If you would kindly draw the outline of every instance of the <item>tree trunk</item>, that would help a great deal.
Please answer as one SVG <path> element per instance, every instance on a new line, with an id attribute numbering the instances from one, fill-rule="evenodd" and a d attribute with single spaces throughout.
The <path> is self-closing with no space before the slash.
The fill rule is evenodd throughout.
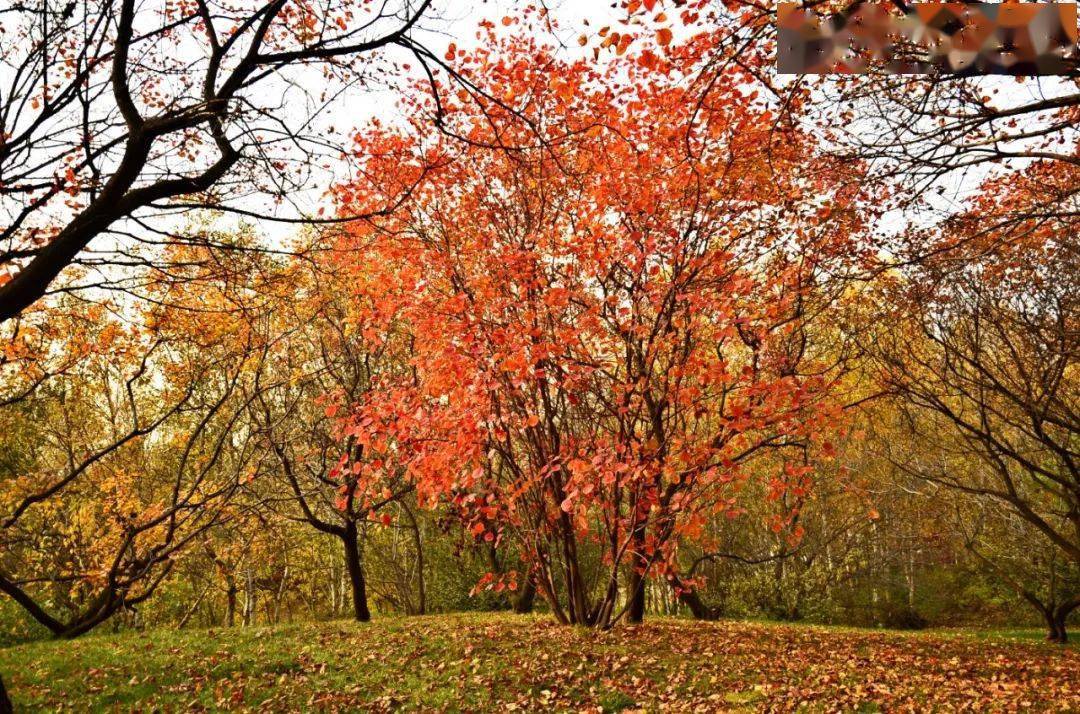
<path id="1" fill-rule="evenodd" d="M 630 598 L 629 607 L 627 613 L 627 620 L 631 623 L 641 623 L 644 617 L 646 600 L 645 595 L 645 580 L 642 574 L 638 570 L 636 564 L 631 568 L 628 597 Z"/>
<path id="2" fill-rule="evenodd" d="M 197 598 L 181 618 L 177 625 L 177 629 L 183 629 L 195 614 L 199 606 L 203 601 L 213 585 L 212 579 L 206 586 Z"/>
<path id="3" fill-rule="evenodd" d="M 695 619 L 712 621 L 720 618 L 720 608 L 709 606 L 703 602 L 696 591 L 686 586 L 676 574 L 670 574 L 667 579 L 675 592 L 679 602 L 688 607 Z"/>
<path id="4" fill-rule="evenodd" d="M 0 714 L 13 714 L 14 711 L 12 703 L 7 694 L 2 678 L 0 678 Z"/>
<path id="5" fill-rule="evenodd" d="M 510 600 L 513 612 L 520 614 L 524 614 L 531 613 L 534 606 L 536 594 L 536 587 L 532 575 L 526 577 L 524 584 L 519 594 Z"/>
<path id="6" fill-rule="evenodd" d="M 908 566 L 906 576 L 908 597 L 907 602 L 909 611 L 914 611 L 915 607 L 915 562 L 914 551 L 909 552 Z"/>
<path id="7" fill-rule="evenodd" d="M 346 565 L 352 590 L 353 610 L 354 618 L 360 622 L 370 621 L 371 617 L 367 601 L 366 585 L 362 562 L 359 549 L 358 536 L 355 523 L 350 522 L 346 527 L 342 538 L 344 549 Z"/>
<path id="8" fill-rule="evenodd" d="M 646 583 L 645 572 L 649 564 L 644 552 L 645 538 L 647 526 L 647 514 L 640 513 L 636 502 L 633 507 L 638 514 L 638 522 L 635 526 L 631 535 L 629 584 L 627 596 L 629 600 L 627 612 L 627 620 L 631 623 L 641 623 L 644 618 L 646 602 Z"/>
<path id="9" fill-rule="evenodd" d="M 417 520 L 411 509 L 407 504 L 402 503 L 402 508 L 405 512 L 410 520 L 417 560 L 417 573 L 418 603 L 417 614 L 421 615 L 426 614 L 426 596 L 425 565 L 423 549 L 423 541 L 421 531 Z"/>
<path id="10" fill-rule="evenodd" d="M 237 602 L 238 589 L 234 581 L 231 577 L 228 582 L 227 590 L 226 594 L 227 598 L 226 626 L 233 627 L 235 623 L 235 618 Z"/>
<path id="11" fill-rule="evenodd" d="M 1064 618 L 1060 617 L 1058 612 L 1050 609 L 1043 613 L 1047 623 L 1048 633 L 1046 639 L 1050 642 L 1062 644 L 1067 643 L 1067 633 L 1065 629 L 1065 625 Z"/>
<path id="12" fill-rule="evenodd" d="M 274 597 L 273 612 L 273 621 L 275 624 L 280 623 L 282 603 L 289 574 L 289 566 L 285 564 L 280 581 Z"/>
<path id="13" fill-rule="evenodd" d="M 245 599 L 243 615 L 243 627 L 252 626 L 255 609 L 255 598 L 254 575 L 252 569 L 248 567 L 245 573 Z"/>
<path id="14" fill-rule="evenodd" d="M 573 533 L 573 526 L 568 516 L 565 512 L 560 511 L 561 541 L 564 565 L 564 576 L 567 594 L 568 613 L 571 624 L 592 626 L 592 614 L 588 606 L 588 596 L 579 566 L 576 545 L 576 539 Z"/>
<path id="15" fill-rule="evenodd" d="M 1064 644 L 1068 642 L 1068 636 L 1066 626 L 1066 622 L 1068 617 L 1072 611 L 1080 607 L 1080 598 L 1064 603 L 1053 609 L 1048 608 L 1043 612 L 1047 620 L 1049 633 L 1047 637 L 1048 641 L 1060 644 Z"/>

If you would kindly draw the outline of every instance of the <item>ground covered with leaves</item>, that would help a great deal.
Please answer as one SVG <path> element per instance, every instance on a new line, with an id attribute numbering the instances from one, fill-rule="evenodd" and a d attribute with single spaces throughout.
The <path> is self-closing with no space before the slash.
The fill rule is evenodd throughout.
<path id="1" fill-rule="evenodd" d="M 706 623 L 656 618 L 644 625 L 601 632 L 562 627 L 544 617 L 491 614 L 384 619 L 363 626 L 349 622 L 310 623 L 264 628 L 96 635 L 70 642 L 44 642 L 0 650 L 0 668 L 18 710 L 196 711 L 206 709 L 275 711 L 292 710 L 607 711 L 630 710 L 714 711 L 735 710 L 805 711 L 1044 710 L 1080 711 L 1080 651 L 997 634 L 967 632 L 903 633 L 735 622 Z"/>

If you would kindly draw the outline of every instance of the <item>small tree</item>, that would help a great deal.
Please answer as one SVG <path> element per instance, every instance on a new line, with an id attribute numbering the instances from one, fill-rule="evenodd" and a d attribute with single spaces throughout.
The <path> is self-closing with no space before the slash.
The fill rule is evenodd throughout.
<path id="1" fill-rule="evenodd" d="M 348 289 L 337 273 L 314 267 L 306 261 L 295 261 L 281 268 L 279 279 L 285 290 L 274 296 L 269 334 L 275 336 L 267 354 L 274 373 L 292 376 L 272 389 L 259 389 L 251 410 L 253 421 L 275 464 L 276 484 L 262 500 L 271 510 L 285 513 L 340 541 L 352 591 L 353 614 L 358 622 L 370 619 L 363 555 L 364 531 L 376 518 L 388 517 L 389 506 L 413 488 L 404 482 L 398 459 L 365 406 L 382 383 L 405 371 L 408 343 L 394 332 L 393 321 L 366 302 L 347 303 Z M 343 435 L 341 421 L 347 410 L 354 409 L 357 423 Z M 281 499 L 281 487 L 289 497 Z"/>

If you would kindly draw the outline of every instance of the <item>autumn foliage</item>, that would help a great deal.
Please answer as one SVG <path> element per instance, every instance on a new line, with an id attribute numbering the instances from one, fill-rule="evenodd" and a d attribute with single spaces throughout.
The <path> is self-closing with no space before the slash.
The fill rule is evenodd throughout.
<path id="1" fill-rule="evenodd" d="M 777 76 L 772 7 L 735 0 L 620 0 L 602 23 L 526 2 L 462 28 L 425 1 L 186 0 L 153 7 L 119 3 L 27 3 L 0 10 L 0 256 L 0 646 L 40 637 L 73 638 L 100 627 L 226 627 L 483 610 L 541 611 L 549 620 L 502 621 L 459 615 L 370 628 L 369 647 L 393 647 L 401 669 L 383 670 L 374 651 L 350 661 L 365 680 L 348 694 L 316 690 L 328 666 L 304 650 L 274 671 L 266 706 L 303 691 L 310 706 L 431 704 L 358 693 L 453 676 L 455 703 L 569 709 L 575 698 L 608 711 L 632 702 L 710 709 L 741 704 L 797 708 L 807 701 L 846 705 L 1074 704 L 1073 676 L 1036 648 L 1001 649 L 975 673 L 975 644 L 730 623 L 684 626 L 652 615 L 764 619 L 914 629 L 935 625 L 1044 625 L 1050 641 L 1063 645 L 1080 609 L 1080 425 L 1075 88 L 1066 80 L 1030 101 L 970 77 Z M 185 706 L 245 707 L 246 678 L 195 674 L 171 690 Z M 534 648 L 543 658 L 500 692 L 507 675 L 472 637 Z M 17 701 L 53 701 L 59 687 L 19 674 Z M 313 625 L 313 635 L 355 649 L 352 633 Z M 154 682 L 118 665 L 133 688 Z M 427 639 L 405 647 L 408 626 Z"/>
<path id="2" fill-rule="evenodd" d="M 649 50 L 604 73 L 587 62 L 562 62 L 547 47 L 524 41 L 495 41 L 473 53 L 456 52 L 454 62 L 500 102 L 444 101 L 438 108 L 456 141 L 428 145 L 399 134 L 364 135 L 358 153 L 373 156 L 368 172 L 405 186 L 423 164 L 429 178 L 393 216 L 347 232 L 343 245 L 366 249 L 355 270 L 380 279 L 359 283 L 357 299 L 404 322 L 414 337 L 410 379 L 384 386 L 381 404 L 357 404 L 348 432 L 392 440 L 418 490 L 428 502 L 449 501 L 459 509 L 477 540 L 513 543 L 526 554 L 526 571 L 482 583 L 495 588 L 535 585 L 561 621 L 608 627 L 626 615 L 641 620 L 645 577 L 669 574 L 679 541 L 701 539 L 703 522 L 720 514 L 738 516 L 740 484 L 751 475 L 767 479 L 773 496 L 810 489 L 814 459 L 829 455 L 827 440 L 838 418 L 831 392 L 840 370 L 808 342 L 834 294 L 830 281 L 847 270 L 860 251 L 859 195 L 851 168 L 833 164 L 815 151 L 813 138 L 775 116 L 748 75 L 734 72 L 701 104 L 684 87 L 711 44 L 706 35 L 660 59 Z M 345 212 L 377 200 L 357 185 L 338 192 Z M 772 527 L 799 538 L 798 512 L 776 512 Z M 411 98 L 418 116 L 433 109 L 429 97 Z M 768 469 L 752 467 L 768 453 Z M 372 416 L 388 409 L 393 419 Z"/>

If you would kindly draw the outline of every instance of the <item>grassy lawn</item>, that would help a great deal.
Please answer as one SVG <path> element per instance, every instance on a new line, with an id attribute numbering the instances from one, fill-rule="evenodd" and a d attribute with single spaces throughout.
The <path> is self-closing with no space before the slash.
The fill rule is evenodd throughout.
<path id="1" fill-rule="evenodd" d="M 692 711 L 742 710 L 879 711 L 969 708 L 976 710 L 1080 710 L 1080 650 L 1046 645 L 1017 632 L 1001 635 L 958 630 L 912 634 L 795 625 L 655 619 L 643 626 L 618 628 L 606 633 L 560 627 L 546 617 L 499 614 L 456 615 L 385 619 L 366 625 L 340 621 L 264 628 L 94 635 L 71 642 L 42 642 L 0 650 L 0 668 L 18 710 L 63 709 L 76 711 L 305 710 L 341 711 L 413 709 L 463 711 L 615 711 L 625 709 Z"/>

